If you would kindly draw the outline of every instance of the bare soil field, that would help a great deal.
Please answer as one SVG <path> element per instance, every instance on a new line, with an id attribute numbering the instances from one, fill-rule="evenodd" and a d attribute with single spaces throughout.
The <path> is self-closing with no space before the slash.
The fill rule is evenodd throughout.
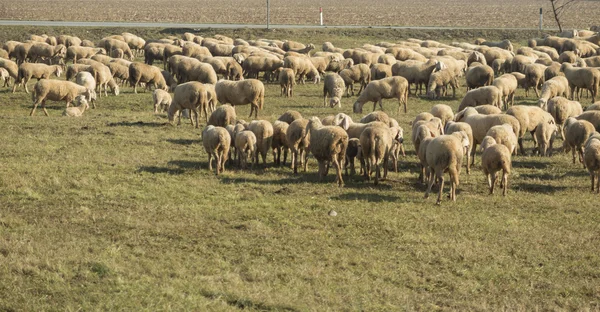
<path id="1" fill-rule="evenodd" d="M 544 8 L 544 27 L 553 29 L 556 25 L 551 13 L 550 2 L 546 0 L 531 0 L 526 1 L 514 0 L 499 1 L 495 0 L 424 0 L 420 1 L 396 0 L 363 1 L 355 0 L 325 2 L 317 0 L 296 1 L 286 0 L 273 0 L 271 4 L 271 24 L 297 24 L 316 25 L 319 21 L 319 7 L 323 7 L 325 24 L 329 25 L 418 26 L 517 28 L 536 28 L 539 22 L 539 8 Z M 142 21 L 153 22 L 234 23 L 263 24 L 266 19 L 266 0 L 207 0 L 203 1 L 183 0 L 164 1 L 150 0 L 138 0 L 122 1 L 116 0 L 94 1 L 66 0 L 33 0 L 13 1 L 1 0 L 0 5 L 0 19 L 36 20 L 95 21 Z M 563 22 L 565 28 L 586 28 L 597 22 L 596 16 L 600 9 L 600 1 L 579 1 L 564 13 Z"/>

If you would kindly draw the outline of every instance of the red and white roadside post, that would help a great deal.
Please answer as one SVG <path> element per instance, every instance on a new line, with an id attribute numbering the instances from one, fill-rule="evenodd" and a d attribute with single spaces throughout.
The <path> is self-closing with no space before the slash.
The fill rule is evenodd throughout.
<path id="1" fill-rule="evenodd" d="M 320 9 L 320 25 L 323 26 L 323 11 L 321 6 Z"/>

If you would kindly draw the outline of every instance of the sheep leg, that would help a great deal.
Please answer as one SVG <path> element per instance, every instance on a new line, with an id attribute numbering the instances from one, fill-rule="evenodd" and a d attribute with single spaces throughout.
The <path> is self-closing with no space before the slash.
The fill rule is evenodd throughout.
<path id="1" fill-rule="evenodd" d="M 425 172 L 427 172 L 428 185 L 424 198 L 428 198 L 433 186 L 434 182 L 434 178 L 433 171 L 430 170 Z"/>
<path id="2" fill-rule="evenodd" d="M 503 188 L 503 196 L 506 196 L 507 192 L 508 180 L 508 172 L 505 170 L 503 170 L 502 180 Z"/>
<path id="3" fill-rule="evenodd" d="M 375 174 L 374 185 L 378 185 L 379 180 L 380 176 L 380 171 L 379 164 L 376 160 L 374 164 L 375 170 Z"/>
<path id="4" fill-rule="evenodd" d="M 220 153 L 215 152 L 214 155 L 215 160 L 216 164 L 215 172 L 217 176 L 219 175 L 221 167 L 221 158 L 219 154 Z"/>
<path id="5" fill-rule="evenodd" d="M 297 166 L 298 164 L 296 162 L 298 158 L 298 154 L 296 150 L 292 150 L 291 157 L 291 169 L 293 169 L 294 174 L 297 174 Z"/>
<path id="6" fill-rule="evenodd" d="M 284 148 L 283 153 L 284 154 L 283 159 L 283 165 L 285 166 L 288 154 L 288 148 Z"/>
<path id="7" fill-rule="evenodd" d="M 307 172 L 307 166 L 308 154 L 304 148 L 301 153 L 302 157 L 303 167 L 303 172 Z"/>
<path id="8" fill-rule="evenodd" d="M 333 164 L 336 170 L 336 179 L 339 187 L 343 187 L 344 186 L 344 182 L 342 176 L 342 170 L 341 165 L 337 158 L 338 157 L 334 157 L 333 162 Z"/>
<path id="9" fill-rule="evenodd" d="M 208 163 L 209 171 L 212 171 L 212 160 L 211 162 L 212 158 L 211 160 L 212 156 L 212 153 L 210 152 L 206 154 L 208 154 Z"/>
<path id="10" fill-rule="evenodd" d="M 600 195 L 600 170 L 597 170 L 596 173 L 596 179 L 597 189 L 597 193 L 599 193 Z"/>
<path id="11" fill-rule="evenodd" d="M 470 154 L 471 152 L 471 165 L 474 166 L 475 164 L 475 155 L 477 144 L 474 143 L 472 148 L 471 149 Z"/>
<path id="12" fill-rule="evenodd" d="M 438 198 L 436 202 L 436 205 L 440 205 L 441 203 L 443 189 L 444 183 L 444 178 L 443 171 L 440 173 L 436 173 L 437 179 L 439 181 L 439 185 Z"/>
<path id="13" fill-rule="evenodd" d="M 321 160 L 319 160 L 318 163 L 318 169 L 319 181 L 322 181 L 324 176 L 325 166 L 325 161 Z"/>
<path id="14" fill-rule="evenodd" d="M 586 167 L 584 162 L 583 161 L 583 146 L 579 146 L 578 149 L 579 162 L 583 164 L 583 168 L 585 169 Z"/>
<path id="15" fill-rule="evenodd" d="M 522 155 L 524 156 L 526 155 L 523 145 L 523 138 L 521 137 L 522 138 L 518 138 L 518 142 L 520 150 Z"/>
<path id="16" fill-rule="evenodd" d="M 493 172 L 489 175 L 491 176 L 490 191 L 490 195 L 494 193 L 494 190 L 497 178 L 496 173 L 497 172 Z"/>

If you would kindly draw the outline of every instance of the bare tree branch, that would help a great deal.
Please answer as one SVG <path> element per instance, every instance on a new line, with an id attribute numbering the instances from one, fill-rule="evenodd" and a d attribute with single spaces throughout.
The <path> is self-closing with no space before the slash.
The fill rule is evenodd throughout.
<path id="1" fill-rule="evenodd" d="M 571 5 L 580 0 L 564 0 L 566 1 L 558 0 L 550 0 L 554 17 L 556 21 L 559 28 L 559 31 L 562 32 L 562 26 L 560 22 L 560 17 L 566 8 L 567 8 Z"/>

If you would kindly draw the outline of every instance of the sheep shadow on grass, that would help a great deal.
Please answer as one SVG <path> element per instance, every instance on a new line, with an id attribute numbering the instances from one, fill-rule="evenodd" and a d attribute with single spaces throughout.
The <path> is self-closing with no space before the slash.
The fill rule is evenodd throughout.
<path id="1" fill-rule="evenodd" d="M 509 187 L 518 191 L 523 192 L 533 193 L 540 194 L 553 194 L 557 192 L 565 190 L 569 188 L 565 186 L 556 186 L 539 184 L 529 183 L 524 183 L 520 183 L 512 184 L 514 185 L 509 184 Z"/>
<path id="2" fill-rule="evenodd" d="M 519 160 L 514 160 L 512 163 L 512 167 L 515 168 L 537 169 L 544 169 L 548 168 L 549 164 L 547 163 L 539 162 L 535 161 Z"/>
<path id="3" fill-rule="evenodd" d="M 126 121 L 123 121 L 119 122 L 112 122 L 107 124 L 108 127 L 134 127 L 132 126 L 139 127 L 163 127 L 167 125 L 168 125 L 168 123 L 160 122 L 148 122 L 138 121 L 134 122 Z"/>
<path id="4" fill-rule="evenodd" d="M 167 142 L 179 145 L 186 145 L 200 144 L 202 141 L 199 139 L 166 139 Z"/>
<path id="5" fill-rule="evenodd" d="M 172 168 L 153 166 L 143 166 L 139 168 L 138 168 L 137 172 L 140 173 L 144 172 L 154 174 L 164 174 L 164 173 L 172 175 L 179 175 L 185 173 L 185 170 L 178 168 Z"/>
<path id="6" fill-rule="evenodd" d="M 390 195 L 369 194 L 365 194 L 350 192 L 352 193 L 347 193 L 337 196 L 331 197 L 332 200 L 349 201 L 355 201 L 355 200 L 371 202 L 392 202 L 396 203 L 403 202 L 402 198 L 398 196 Z"/>

